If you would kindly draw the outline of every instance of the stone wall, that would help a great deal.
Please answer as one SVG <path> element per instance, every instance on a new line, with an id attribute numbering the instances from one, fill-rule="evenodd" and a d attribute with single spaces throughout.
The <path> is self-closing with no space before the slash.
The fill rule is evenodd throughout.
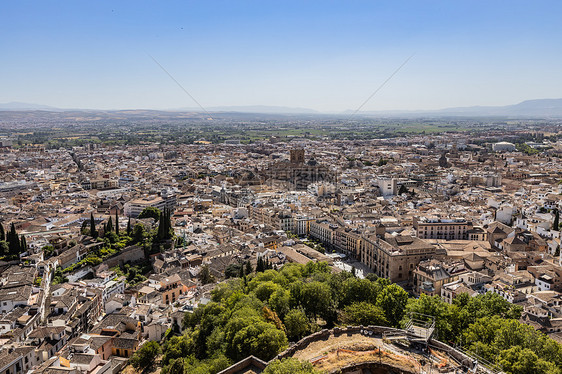
<path id="1" fill-rule="evenodd" d="M 108 259 L 103 262 L 105 264 L 110 268 L 127 263 L 134 263 L 145 259 L 145 255 L 143 247 L 133 246 L 129 247 L 125 248 L 122 252 L 115 256 Z"/>
<path id="2" fill-rule="evenodd" d="M 374 335 L 382 336 L 383 333 L 397 332 L 401 330 L 395 328 L 379 326 L 350 326 L 343 328 L 339 328 L 337 327 L 331 330 L 325 329 L 307 336 L 303 338 L 283 352 L 279 354 L 276 358 L 280 359 L 293 356 L 296 352 L 306 348 L 310 344 L 317 341 L 326 340 L 332 336 L 336 337 L 345 334 L 351 335 L 361 333 L 361 331 L 365 331 L 370 332 Z"/>

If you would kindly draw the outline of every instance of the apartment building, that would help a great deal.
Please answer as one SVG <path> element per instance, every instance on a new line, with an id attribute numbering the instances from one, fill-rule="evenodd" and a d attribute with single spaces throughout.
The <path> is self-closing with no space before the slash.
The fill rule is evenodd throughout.
<path id="1" fill-rule="evenodd" d="M 160 196 L 151 196 L 143 198 L 132 200 L 124 204 L 124 213 L 126 216 L 135 218 L 138 217 L 143 210 L 148 207 L 154 207 L 160 210 L 168 209 L 172 210 L 175 208 L 177 200 L 175 194 L 163 194 Z"/>
<path id="2" fill-rule="evenodd" d="M 429 243 L 415 237 L 407 235 L 373 235 L 363 238 L 360 252 L 362 261 L 370 267 L 377 276 L 386 278 L 394 282 L 407 282 L 411 281 L 414 270 L 420 261 L 430 258 L 435 254 L 435 247 Z"/>
<path id="3" fill-rule="evenodd" d="M 463 218 L 443 218 L 421 217 L 415 217 L 413 221 L 416 236 L 421 239 L 434 239 L 457 240 L 468 240 L 468 230 L 472 228 L 472 224 Z"/>

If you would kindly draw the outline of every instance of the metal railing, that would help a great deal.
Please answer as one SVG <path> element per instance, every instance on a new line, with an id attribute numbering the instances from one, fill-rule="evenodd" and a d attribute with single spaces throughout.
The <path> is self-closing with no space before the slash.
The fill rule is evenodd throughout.
<path id="1" fill-rule="evenodd" d="M 474 360 L 474 365 L 472 369 L 475 374 L 479 369 L 491 374 L 504 374 L 503 370 L 498 365 L 488 361 L 483 358 L 475 353 L 460 346 L 455 347 L 455 349 Z"/>

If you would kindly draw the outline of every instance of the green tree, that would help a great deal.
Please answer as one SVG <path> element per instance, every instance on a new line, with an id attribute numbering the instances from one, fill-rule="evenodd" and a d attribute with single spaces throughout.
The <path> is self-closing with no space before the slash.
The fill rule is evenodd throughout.
<path id="1" fill-rule="evenodd" d="M 467 316 L 467 323 L 473 323 L 478 319 L 484 317 L 490 317 L 496 315 L 498 315 L 508 319 L 519 319 L 522 311 L 522 306 L 512 304 L 496 293 L 489 292 L 470 299 L 466 306 Z"/>
<path id="2" fill-rule="evenodd" d="M 7 242 L 5 241 L 0 241 L 0 256 L 8 256 L 9 254 L 9 246 Z"/>
<path id="3" fill-rule="evenodd" d="M 173 230 L 171 226 L 171 221 L 170 216 L 171 214 L 169 210 L 165 209 L 164 211 L 160 213 L 159 225 L 158 226 L 157 237 L 158 241 L 161 241 L 169 239 L 173 236 Z"/>
<path id="4" fill-rule="evenodd" d="M 552 230 L 554 230 L 558 231 L 560 227 L 559 216 L 559 210 L 557 209 L 555 209 L 555 214 L 553 223 Z"/>
<path id="5" fill-rule="evenodd" d="M 164 365 L 161 372 L 163 374 L 184 374 L 184 357 L 180 357 L 175 359 L 171 359 L 169 364 L 168 365 Z"/>
<path id="6" fill-rule="evenodd" d="M 250 275 L 253 271 L 252 265 L 250 261 L 249 260 L 246 262 L 245 269 L 245 273 L 246 275 Z"/>
<path id="7" fill-rule="evenodd" d="M 19 255 L 21 252 L 21 243 L 18 235 L 16 231 L 14 223 L 12 221 L 10 228 L 10 230 L 6 236 L 7 236 L 7 240 L 9 248 L 9 254 L 14 257 Z"/>
<path id="8" fill-rule="evenodd" d="M 89 222 L 88 220 L 84 220 L 81 225 L 80 233 L 83 235 L 89 235 L 90 233 L 88 227 L 89 226 Z"/>
<path id="9" fill-rule="evenodd" d="M 284 323 L 286 330 L 287 336 L 290 341 L 297 341 L 306 335 L 310 333 L 311 329 L 310 324 L 306 315 L 302 309 L 291 309 L 286 315 L 284 319 Z"/>
<path id="10" fill-rule="evenodd" d="M 129 217 L 128 219 L 126 233 L 127 231 L 127 236 L 131 236 L 132 231 L 131 222 L 131 218 Z"/>
<path id="11" fill-rule="evenodd" d="M 59 284 L 63 283 L 68 282 L 68 278 L 65 277 L 60 267 L 57 267 L 54 273 L 54 275 L 52 279 L 52 284 Z"/>
<path id="12" fill-rule="evenodd" d="M 165 343 L 163 351 L 164 353 L 162 360 L 163 365 L 166 366 L 174 360 L 178 359 L 182 359 L 187 356 L 191 353 L 190 345 L 186 335 L 181 336 L 173 336 Z"/>
<path id="13" fill-rule="evenodd" d="M 317 281 L 303 284 L 301 291 L 301 296 L 299 302 L 303 307 L 307 314 L 311 315 L 315 319 L 319 316 L 327 320 L 331 320 L 331 315 L 334 311 L 334 307 L 330 287 L 325 283 Z"/>
<path id="14" fill-rule="evenodd" d="M 267 281 L 259 284 L 254 291 L 256 297 L 262 301 L 266 301 L 270 299 L 270 297 L 276 290 L 280 288 L 279 286 L 271 281 Z"/>
<path id="15" fill-rule="evenodd" d="M 522 349 L 529 349 L 542 360 L 554 363 L 557 367 L 562 367 L 562 346 L 546 336 L 532 327 L 521 323 L 517 320 L 513 319 L 505 319 L 499 315 L 495 315 L 491 317 L 484 317 L 480 318 L 466 329 L 463 334 L 464 345 L 471 351 L 492 362 L 497 362 L 501 357 L 503 352 L 514 347 L 519 347 Z M 508 354 L 509 357 L 513 357 L 520 351 L 514 351 Z"/>
<path id="16" fill-rule="evenodd" d="M 111 231 L 108 231 L 104 236 L 104 241 L 106 241 L 106 243 L 113 244 L 118 242 L 119 241 L 119 237 L 118 236 L 115 232 Z"/>
<path id="17" fill-rule="evenodd" d="M 135 368 L 139 370 L 143 370 L 150 368 L 154 365 L 156 358 L 161 351 L 160 346 L 157 342 L 153 341 L 149 341 L 142 345 L 140 349 L 137 350 L 130 360 L 131 365 Z"/>
<path id="18" fill-rule="evenodd" d="M 90 219 L 90 236 L 94 237 L 92 238 L 96 238 L 98 237 L 98 233 L 96 229 L 95 221 L 94 216 L 92 211 Z"/>
<path id="19" fill-rule="evenodd" d="M 160 221 L 159 220 L 161 216 L 161 212 L 158 208 L 154 207 L 147 207 L 143 209 L 143 211 L 139 214 L 138 218 L 141 219 L 148 218 L 152 218 L 156 221 Z"/>
<path id="20" fill-rule="evenodd" d="M 343 314 L 343 322 L 349 324 L 366 326 L 371 325 L 384 326 L 388 325 L 388 321 L 382 309 L 370 303 L 362 301 L 354 303 L 345 307 Z"/>
<path id="21" fill-rule="evenodd" d="M 127 281 L 129 281 L 130 282 L 134 280 L 137 275 L 137 269 L 135 268 L 129 268 L 129 270 L 127 276 Z"/>
<path id="22" fill-rule="evenodd" d="M 355 302 L 368 301 L 372 303 L 376 302 L 378 292 L 380 291 L 380 286 L 366 279 L 361 279 L 353 277 L 346 279 L 343 283 L 343 295 L 340 307 L 351 304 Z"/>
<path id="23" fill-rule="evenodd" d="M 146 233 L 145 228 L 143 224 L 139 222 L 140 223 L 136 223 L 133 229 L 133 242 L 135 243 L 139 243 L 144 241 L 145 235 Z"/>
<path id="24" fill-rule="evenodd" d="M 305 361 L 301 361 L 295 358 L 288 358 L 281 360 L 275 360 L 270 363 L 266 368 L 262 374 L 320 374 L 313 366 L 310 362 Z"/>
<path id="25" fill-rule="evenodd" d="M 0 241 L 5 241 L 6 239 L 6 237 L 3 225 L 0 222 Z"/>
<path id="26" fill-rule="evenodd" d="M 387 319 L 391 326 L 398 326 L 404 315 L 406 306 L 408 299 L 408 295 L 404 289 L 395 284 L 384 287 L 378 295 L 376 305 L 382 309 Z"/>
<path id="27" fill-rule="evenodd" d="M 241 278 L 245 278 L 244 266 L 241 266 L 239 267 L 238 276 Z"/>
<path id="28" fill-rule="evenodd" d="M 21 235 L 20 238 L 20 250 L 21 252 L 25 252 L 27 249 L 27 244 L 26 239 L 24 235 Z"/>
<path id="29" fill-rule="evenodd" d="M 499 365 L 507 372 L 512 374 L 527 373 L 550 374 L 558 374 L 562 373 L 562 367 L 555 361 L 543 357 L 529 349 L 517 346 L 504 350 L 499 354 L 498 361 Z"/>
<path id="30" fill-rule="evenodd" d="M 105 233 L 112 232 L 113 230 L 113 228 L 112 217 L 110 216 L 107 222 L 106 227 Z"/>
<path id="31" fill-rule="evenodd" d="M 118 213 L 116 210 L 115 215 L 115 232 L 118 236 L 119 234 L 119 220 Z"/>
<path id="32" fill-rule="evenodd" d="M 289 291 L 282 288 L 280 288 L 275 290 L 271 295 L 268 302 L 270 306 L 277 314 L 282 320 L 290 309 L 291 296 Z"/>
<path id="33" fill-rule="evenodd" d="M 208 265 L 203 265 L 198 275 L 199 280 L 204 284 L 214 283 L 214 277 L 211 273 L 210 269 Z"/>
<path id="34" fill-rule="evenodd" d="M 240 271 L 242 268 L 241 264 L 233 263 L 227 266 L 225 270 L 225 278 L 230 278 L 237 277 L 240 275 Z"/>
<path id="35" fill-rule="evenodd" d="M 258 256 L 257 260 L 256 271 L 257 273 L 262 272 L 265 270 L 265 263 L 262 257 L 260 256 Z"/>
<path id="36" fill-rule="evenodd" d="M 52 256 L 55 250 L 55 248 L 51 245 L 50 244 L 43 247 L 42 250 L 44 252 L 45 258 L 48 258 Z"/>
<path id="37" fill-rule="evenodd" d="M 277 329 L 273 324 L 265 322 L 255 322 L 237 331 L 233 338 L 232 343 L 234 350 L 232 353 L 234 359 L 239 360 L 249 355 L 253 355 L 263 360 L 270 360 L 279 352 L 287 347 L 287 337 L 283 331 Z"/>

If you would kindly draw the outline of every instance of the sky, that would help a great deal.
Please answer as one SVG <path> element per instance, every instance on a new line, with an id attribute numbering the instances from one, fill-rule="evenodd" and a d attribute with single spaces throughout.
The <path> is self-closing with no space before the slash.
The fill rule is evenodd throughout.
<path id="1" fill-rule="evenodd" d="M 423 110 L 476 105 L 510 105 L 529 99 L 562 98 L 562 1 L 427 0 L 405 1 L 396 0 L 294 1 L 243 0 L 159 1 L 2 0 L 0 4 L 0 103 L 25 102 L 64 108 L 104 109 L 161 109 L 196 108 L 197 104 L 152 60 L 151 55 L 204 107 L 265 105 L 309 108 L 324 112 L 334 112 L 357 109 L 409 56 L 414 55 L 361 110 L 367 111 L 402 110 Z"/>

